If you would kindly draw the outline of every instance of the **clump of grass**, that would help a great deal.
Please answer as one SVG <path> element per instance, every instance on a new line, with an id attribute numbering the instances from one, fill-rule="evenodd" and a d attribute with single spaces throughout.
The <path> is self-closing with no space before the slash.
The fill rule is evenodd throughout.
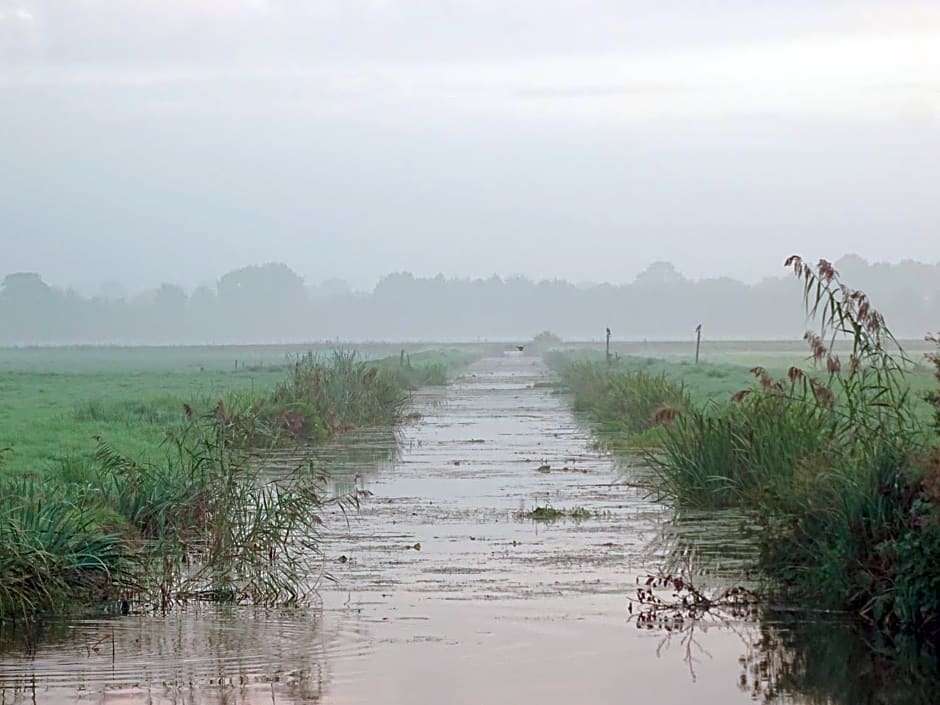
<path id="1" fill-rule="evenodd" d="M 361 359 L 355 351 L 335 351 L 327 357 L 308 352 L 293 359 L 285 379 L 279 381 L 270 394 L 231 393 L 223 400 L 217 401 L 211 411 L 198 412 L 188 404 L 185 408 L 187 417 L 202 416 L 214 424 L 220 437 L 233 446 L 245 447 L 272 446 L 287 442 L 321 441 L 335 434 L 366 426 L 391 425 L 401 420 L 413 382 L 385 361 L 373 362 Z"/>
<path id="2" fill-rule="evenodd" d="M 453 368 L 470 360 L 471 354 L 463 351 L 427 353 L 416 363 L 403 351 L 398 360 L 390 359 L 371 361 L 362 359 L 353 351 L 334 351 L 330 356 L 324 357 L 310 353 L 297 357 L 292 364 L 287 379 L 277 385 L 270 397 L 260 400 L 250 397 L 222 410 L 217 409 L 216 415 L 237 435 L 256 442 L 260 439 L 283 437 L 308 440 L 316 440 L 358 427 L 391 424 L 400 421 L 411 391 L 420 387 L 446 384 Z"/>
<path id="3" fill-rule="evenodd" d="M 940 510 L 931 486 L 940 474 L 940 457 L 934 457 L 931 468 L 925 461 L 886 453 L 862 465 L 827 469 L 818 479 L 812 491 L 795 494 L 790 509 L 772 512 L 765 519 L 761 547 L 761 564 L 766 572 L 793 597 L 834 608 L 848 608 L 887 634 L 908 633 L 936 639 L 940 630 Z"/>
<path id="4" fill-rule="evenodd" d="M 402 388 L 412 390 L 427 386 L 443 386 L 449 383 L 455 370 L 468 364 L 478 358 L 479 352 L 461 349 L 442 349 L 409 354 L 402 350 L 396 365 L 392 358 L 381 361 L 385 368 L 396 375 Z"/>
<path id="5" fill-rule="evenodd" d="M 655 427 L 671 422 L 675 416 L 690 405 L 690 399 L 682 384 L 663 375 L 653 375 L 641 370 L 632 370 L 590 359 L 569 358 L 560 353 L 549 358 L 549 362 L 558 372 L 564 386 L 573 394 L 575 409 L 585 413 L 594 423 L 604 438 L 610 442 L 631 444 L 636 437 Z"/>
<path id="6" fill-rule="evenodd" d="M 0 516 L 0 620 L 28 620 L 35 614 L 67 610 L 73 603 L 96 599 L 106 599 L 132 584 L 132 564 L 119 534 L 99 523 L 96 513 L 91 508 L 35 480 L 21 479 L 0 481 L 0 492 L 4 500 Z"/>
<path id="7" fill-rule="evenodd" d="M 709 404 L 703 407 L 690 406 L 659 434 L 659 444 L 645 447 L 642 455 L 653 472 L 652 485 L 659 498 L 687 507 L 725 508 L 735 506 L 756 507 L 770 499 L 776 501 L 788 494 L 794 485 L 812 475 L 820 464 L 831 460 L 835 432 L 832 426 L 829 409 L 817 405 L 793 403 L 790 398 L 773 394 L 753 394 L 727 405 Z"/>
<path id="8" fill-rule="evenodd" d="M 590 511 L 583 507 L 576 507 L 570 510 L 557 509 L 548 505 L 544 506 L 538 506 L 531 510 L 522 512 L 518 515 L 521 518 L 539 521 L 554 521 L 565 518 L 569 518 L 577 520 L 588 519 L 591 515 Z"/>
<path id="9" fill-rule="evenodd" d="M 4 509 L 0 513 L 0 620 L 28 619 L 40 614 L 65 611 L 94 602 L 108 602 L 118 597 L 161 608 L 192 600 L 278 604 L 298 602 L 315 586 L 318 569 L 320 512 L 325 503 L 325 478 L 305 467 L 272 479 L 245 455 L 225 444 L 213 425 L 197 418 L 173 438 L 173 451 L 163 464 L 133 461 L 101 443 L 94 465 L 66 464 L 63 481 L 51 490 L 30 479 L 3 482 Z M 330 501 L 354 502 L 354 497 Z"/>
<path id="10" fill-rule="evenodd" d="M 295 415 L 302 414 L 304 427 L 332 433 L 359 425 L 395 422 L 408 398 L 406 392 L 394 377 L 377 366 L 360 359 L 355 352 L 335 351 L 330 357 L 325 359 L 313 354 L 306 354 L 296 359 L 287 379 L 275 388 L 266 412 L 287 427 L 298 424 Z"/>
<path id="11" fill-rule="evenodd" d="M 100 398 L 82 403 L 75 408 L 72 415 L 76 422 L 123 422 L 129 425 L 142 424 L 172 425 L 180 421 L 182 413 L 177 399 L 172 397 L 148 400 L 126 400 L 108 401 Z"/>
<path id="12" fill-rule="evenodd" d="M 568 512 L 568 517 L 575 519 L 586 519 L 591 516 L 591 512 L 582 506 L 578 506 Z"/>

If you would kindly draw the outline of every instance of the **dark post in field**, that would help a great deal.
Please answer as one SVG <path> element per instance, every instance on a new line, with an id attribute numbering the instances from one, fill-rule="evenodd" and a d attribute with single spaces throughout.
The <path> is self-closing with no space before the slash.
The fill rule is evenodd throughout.
<path id="1" fill-rule="evenodd" d="M 609 366 L 611 361 L 610 346 L 611 329 L 608 326 L 606 329 L 606 361 Z"/>
<path id="2" fill-rule="evenodd" d="M 695 361 L 696 366 L 699 362 L 700 351 L 701 335 L 701 331 L 702 325 L 698 324 L 696 328 L 696 332 L 697 336 L 696 340 Z"/>

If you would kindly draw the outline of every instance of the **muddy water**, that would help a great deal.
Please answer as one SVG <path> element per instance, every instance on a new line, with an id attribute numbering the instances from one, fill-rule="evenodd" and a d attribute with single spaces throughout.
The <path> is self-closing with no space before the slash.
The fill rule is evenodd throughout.
<path id="1" fill-rule="evenodd" d="M 739 660 L 756 637 L 754 625 L 702 626 L 693 634 L 646 633 L 628 621 L 626 595 L 663 561 L 661 535 L 667 514 L 629 484 L 630 473 L 596 450 L 561 398 L 546 387 L 547 370 L 530 358 L 507 356 L 479 361 L 449 388 L 420 394 L 414 401 L 422 419 L 404 427 L 396 443 L 387 433 L 334 449 L 332 464 L 338 491 L 367 490 L 358 514 L 330 514 L 325 546 L 329 579 L 321 581 L 322 605 L 306 610 L 190 609 L 166 616 L 142 615 L 51 624 L 34 644 L 9 644 L 0 657 L 0 703 L 95 701 L 115 703 L 468 703 L 503 702 L 574 703 L 655 702 L 751 703 L 750 682 Z M 705 530 L 692 516 L 686 538 L 733 574 L 740 554 L 710 550 L 735 534 L 732 520 L 726 531 Z M 586 510 L 587 518 L 543 523 L 522 518 L 535 506 Z"/>

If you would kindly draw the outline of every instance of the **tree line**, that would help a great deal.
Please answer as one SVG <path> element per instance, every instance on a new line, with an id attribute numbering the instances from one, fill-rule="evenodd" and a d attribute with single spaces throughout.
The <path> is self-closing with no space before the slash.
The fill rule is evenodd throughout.
<path id="1" fill-rule="evenodd" d="M 654 262 L 628 284 L 575 284 L 562 280 L 533 281 L 521 276 L 480 278 L 417 277 L 404 271 L 385 276 L 371 292 L 354 292 L 344 281 L 333 279 L 312 286 L 285 264 L 273 263 L 244 267 L 223 275 L 213 287 L 203 286 L 190 292 L 170 283 L 131 298 L 120 294 L 88 296 L 47 284 L 38 272 L 7 273 L 0 285 L 0 345 L 80 344 L 179 344 L 296 342 L 327 340 L 521 340 L 548 328 L 569 339 L 598 339 L 609 325 L 618 339 L 672 339 L 689 337 L 699 323 L 711 339 L 783 339 L 800 337 L 807 323 L 792 304 L 800 285 L 785 273 L 750 285 L 727 277 L 689 280 L 667 262 Z M 918 338 L 940 327 L 940 263 L 928 264 L 908 260 L 895 264 L 871 263 L 849 254 L 835 263 L 845 282 L 868 293 L 898 337 Z"/>

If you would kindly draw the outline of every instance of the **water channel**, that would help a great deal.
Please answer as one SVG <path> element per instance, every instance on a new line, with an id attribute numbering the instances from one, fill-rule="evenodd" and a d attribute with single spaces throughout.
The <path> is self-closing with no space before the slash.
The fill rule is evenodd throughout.
<path id="1" fill-rule="evenodd" d="M 510 355 L 479 360 L 449 387 L 417 393 L 414 404 L 419 416 L 395 433 L 356 434 L 323 452 L 338 492 L 362 494 L 359 512 L 334 508 L 325 516 L 324 561 L 317 604 L 301 609 L 191 607 L 163 615 L 144 613 L 50 624 L 34 643 L 7 643 L 0 657 L 0 703 L 409 703 L 655 703 L 844 702 L 825 691 L 828 667 L 834 683 L 863 658 L 849 647 L 834 646 L 818 657 L 791 647 L 783 621 L 713 620 L 674 632 L 638 629 L 628 610 L 627 595 L 635 593 L 637 581 L 658 570 L 678 549 L 709 569 L 704 581 L 746 581 L 747 546 L 740 541 L 737 517 L 687 517 L 681 523 L 634 486 L 632 469 L 599 450 L 562 397 L 552 390 L 548 370 L 536 358 Z M 523 516 L 536 507 L 583 511 L 584 518 L 534 521 Z M 833 623 L 822 628 L 830 637 L 841 629 Z M 864 673 L 853 681 L 865 688 Z"/>

